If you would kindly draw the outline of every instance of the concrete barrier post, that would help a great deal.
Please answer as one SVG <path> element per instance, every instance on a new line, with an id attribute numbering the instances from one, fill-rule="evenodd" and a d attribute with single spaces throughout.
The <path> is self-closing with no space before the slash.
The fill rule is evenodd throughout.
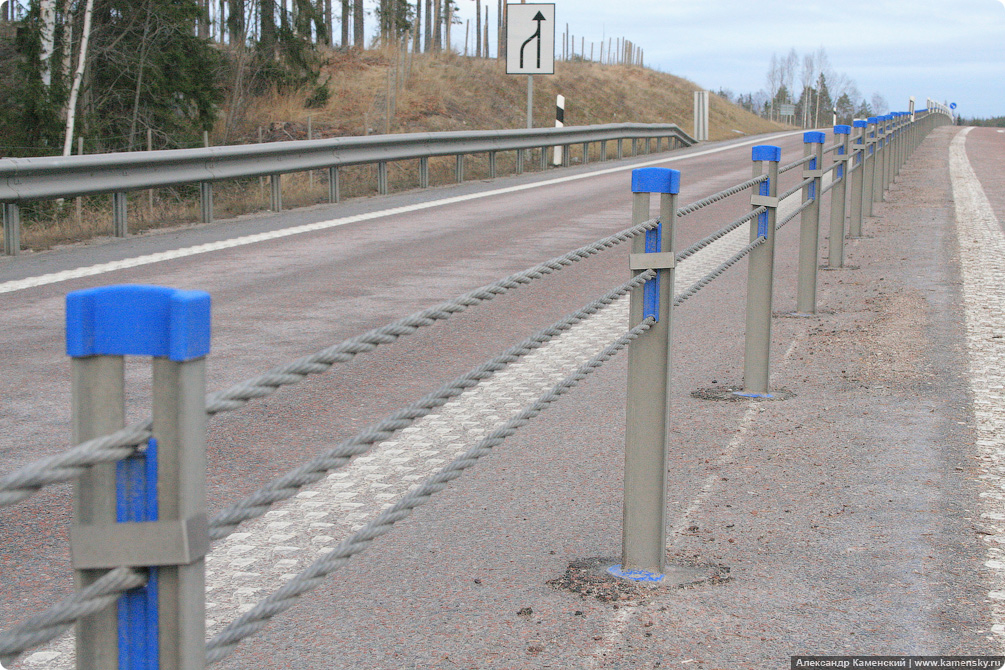
<path id="1" fill-rule="evenodd" d="M 77 442 L 110 433 L 124 426 L 124 355 L 153 356 L 153 438 L 132 456 L 120 462 L 91 467 L 75 484 L 74 519 L 71 531 L 72 558 L 78 588 L 90 584 L 111 569 L 124 566 L 147 571 L 147 584 L 122 594 L 116 606 L 79 620 L 77 626 L 77 667 L 86 670 L 113 668 L 158 668 L 162 670 L 202 670 L 205 666 L 205 558 L 209 545 L 205 498 L 205 361 L 210 339 L 210 297 L 202 291 L 182 291 L 156 286 L 110 286 L 70 293 L 66 301 L 66 350 L 72 358 L 73 436 Z"/>
<path id="2" fill-rule="evenodd" d="M 887 160 L 889 152 L 889 121 L 886 115 L 878 117 L 878 127 L 879 131 L 877 141 L 876 189 L 874 193 L 874 202 L 884 202 L 887 179 Z"/>
<path id="3" fill-rule="evenodd" d="M 753 208 L 767 207 L 767 211 L 752 220 L 749 239 L 752 244 L 759 238 L 765 238 L 765 242 L 750 252 L 748 264 L 745 353 L 744 364 L 743 393 L 748 396 L 765 396 L 769 394 L 769 375 L 772 320 L 774 250 L 778 200 L 778 172 L 781 155 L 780 146 L 760 145 L 752 148 L 753 177 L 768 174 L 768 179 L 760 184 L 758 194 L 751 196 L 751 204 Z"/>
<path id="4" fill-rule="evenodd" d="M 681 174 L 675 170 L 654 167 L 632 170 L 633 224 L 637 225 L 649 219 L 651 193 L 660 193 L 660 222 L 658 227 L 634 239 L 630 265 L 634 275 L 649 269 L 657 269 L 657 277 L 647 282 L 643 288 L 632 292 L 630 300 L 630 326 L 634 327 L 648 317 L 655 317 L 656 323 L 633 343 L 629 350 L 625 480 L 622 569 L 662 574 L 665 568 L 665 544 L 668 405 L 671 358 L 670 352 L 675 255 L 675 221 Z"/>
<path id="5" fill-rule="evenodd" d="M 837 124 L 834 128 L 835 139 L 840 137 L 842 144 L 838 149 L 835 158 L 840 164 L 836 169 L 834 177 L 837 181 L 832 188 L 831 211 L 828 251 L 828 264 L 830 268 L 844 268 L 844 243 L 846 208 L 848 193 L 849 148 L 850 126 Z"/>
<path id="6" fill-rule="evenodd" d="M 820 207 L 820 195 L 822 187 L 822 164 L 825 133 L 813 131 L 804 133 L 804 155 L 813 157 L 803 172 L 803 179 L 812 178 L 812 183 L 803 187 L 802 199 L 813 203 L 801 213 L 800 241 L 798 263 L 797 304 L 796 311 L 801 314 L 815 314 L 818 265 L 818 250 Z"/>

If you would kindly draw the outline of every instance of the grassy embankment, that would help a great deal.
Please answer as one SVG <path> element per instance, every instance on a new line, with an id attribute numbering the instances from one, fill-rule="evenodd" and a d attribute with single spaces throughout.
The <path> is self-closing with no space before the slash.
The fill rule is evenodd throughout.
<path id="1" fill-rule="evenodd" d="M 452 55 L 420 55 L 395 61 L 384 51 L 332 53 L 324 72 L 332 94 L 322 107 L 306 108 L 307 93 L 267 96 L 243 102 L 240 110 L 225 106 L 210 137 L 213 144 L 257 142 L 260 129 L 266 142 L 306 138 L 309 116 L 314 138 L 391 132 L 395 133 L 524 127 L 526 120 L 526 77 L 506 75 L 503 62 Z M 554 75 L 535 77 L 535 126 L 542 127 L 554 124 L 554 99 L 559 92 L 566 97 L 566 125 L 587 125 L 620 122 L 675 123 L 689 133 L 692 128 L 692 92 L 700 87 L 681 78 L 640 67 L 602 65 L 590 62 L 559 62 Z M 62 243 L 88 240 L 111 233 L 110 196 L 84 197 L 80 217 L 72 200 L 60 208 L 49 202 L 25 208 L 22 246 L 37 251 Z M 129 231 L 136 232 L 193 223 L 199 217 L 197 186 L 129 194 Z M 267 179 L 215 184 L 215 217 L 228 218 L 268 208 Z M 710 140 L 774 131 L 781 127 L 710 95 Z M 301 207 L 327 201 L 326 172 L 283 176 L 284 207 Z M 345 168 L 339 175 L 343 197 L 369 196 L 377 192 L 374 166 Z M 419 172 L 414 160 L 389 165 L 389 183 L 392 191 L 416 188 Z M 453 182 L 453 158 L 430 160 L 431 185 Z M 466 159 L 465 178 L 476 179 L 489 175 L 487 157 L 475 156 Z M 506 174 L 515 168 L 512 151 L 498 155 L 498 174 Z M 535 160 L 526 168 L 537 169 Z"/>

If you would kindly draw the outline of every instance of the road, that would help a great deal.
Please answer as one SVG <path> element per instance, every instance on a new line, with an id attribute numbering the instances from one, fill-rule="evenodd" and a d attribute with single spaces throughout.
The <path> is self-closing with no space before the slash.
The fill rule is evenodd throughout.
<path id="1" fill-rule="evenodd" d="M 942 129 L 928 142 L 866 228 L 872 239 L 850 241 L 849 261 L 862 269 L 822 273 L 820 317 L 776 320 L 774 382 L 795 392 L 795 399 L 772 403 L 716 403 L 690 397 L 695 389 L 738 384 L 742 373 L 743 263 L 682 307 L 675 327 L 672 498 L 669 550 L 678 562 L 729 567 L 729 581 L 621 604 L 583 598 L 544 585 L 578 560 L 619 554 L 625 361 L 609 364 L 319 589 L 222 663 L 227 667 L 688 667 L 765 667 L 802 652 L 985 653 L 992 622 L 985 601 L 995 574 L 983 574 L 981 534 L 974 533 L 979 486 L 952 238 L 952 207 L 912 182 L 944 167 L 953 129 Z M 37 278 L 3 295 L 3 414 L 9 427 L 0 438 L 2 472 L 66 447 L 69 412 L 68 365 L 62 353 L 62 297 L 72 289 L 135 281 L 209 290 L 215 302 L 209 389 L 216 389 L 627 227 L 630 215 L 629 168 L 656 160 L 683 172 L 682 202 L 688 202 L 750 177 L 749 140 L 636 159 L 271 215 L 12 259 L 0 266 L 0 288 Z M 561 317 L 626 279 L 626 250 L 619 249 L 583 262 L 211 423 L 209 438 L 210 513 Z M 474 439 L 483 426 L 530 399 L 553 371 L 534 369 L 492 381 L 506 389 L 479 421 L 464 404 L 449 408 L 257 522 L 267 542 L 232 535 L 210 564 L 211 630 L 262 597 L 312 550 L 328 547 Z M 67 487 L 57 487 L 2 515 L 0 622 L 14 622 L 68 592 Z M 748 210 L 741 197 L 685 218 L 678 237 L 683 247 Z M 797 225 L 779 234 L 776 311 L 793 309 Z M 555 355 L 566 368 L 611 334 L 594 318 L 591 332 Z M 138 361 L 128 369 L 130 418 L 145 415 L 147 369 Z M 974 167 L 981 180 L 999 178 L 982 148 L 1001 139 L 975 130 Z M 48 283 L 38 277 L 111 263 L 120 269 Z M 803 154 L 795 134 L 775 139 L 786 163 Z M 219 242 L 263 233 L 272 239 L 233 246 Z M 67 659 L 64 652 L 51 663 L 29 658 L 24 667 L 56 667 Z M 128 260 L 153 254 L 172 257 L 131 268 Z M 932 226 L 914 226 L 919 206 L 932 215 Z M 308 223 L 316 230 L 284 234 Z"/>

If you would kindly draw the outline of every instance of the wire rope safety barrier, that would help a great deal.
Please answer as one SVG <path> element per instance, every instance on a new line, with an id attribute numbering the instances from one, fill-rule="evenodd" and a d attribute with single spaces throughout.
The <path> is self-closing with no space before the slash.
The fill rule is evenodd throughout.
<path id="1" fill-rule="evenodd" d="M 75 627 L 77 668 L 152 668 L 198 670 L 222 658 L 371 544 L 617 353 L 628 348 L 622 561 L 607 570 L 617 578 L 650 582 L 666 580 L 667 441 L 673 311 L 745 257 L 748 262 L 742 398 L 771 398 L 770 349 L 776 232 L 800 216 L 796 313 L 815 314 L 821 197 L 831 192 L 830 264 L 841 266 L 846 222 L 854 236 L 861 236 L 861 217 L 881 199 L 901 167 L 931 130 L 952 120 L 939 109 L 913 114 L 898 113 L 834 127 L 835 144 L 827 148 L 824 132 L 805 132 L 803 158 L 782 167 L 779 146 L 754 146 L 751 179 L 682 207 L 678 203 L 682 175 L 675 169 L 651 167 L 632 171 L 632 225 L 616 234 L 292 362 L 216 393 L 206 394 L 205 363 L 210 351 L 211 298 L 208 293 L 137 284 L 75 291 L 66 296 L 66 347 L 71 360 L 73 448 L 0 477 L 0 507 L 13 506 L 54 483 L 73 482 L 74 502 L 71 551 L 78 590 L 68 598 L 0 634 L 0 661 L 7 662 Z M 205 437 L 207 421 L 332 367 L 626 242 L 631 242 L 630 279 L 553 324 L 273 481 L 207 519 Z M 615 314 L 615 333 L 540 393 L 336 544 L 206 640 L 206 563 L 213 546 L 235 530 L 453 401 L 498 373 L 591 321 Z M 676 230 L 685 217 L 749 190 L 750 211 L 684 250 L 676 249 Z M 150 358 L 153 383 L 151 418 L 125 426 L 125 359 L 128 355 Z M 780 176 L 803 168 L 794 186 L 779 193 Z M 627 296 L 627 326 L 614 308 Z M 659 195 L 658 216 L 650 217 L 652 195 Z"/>

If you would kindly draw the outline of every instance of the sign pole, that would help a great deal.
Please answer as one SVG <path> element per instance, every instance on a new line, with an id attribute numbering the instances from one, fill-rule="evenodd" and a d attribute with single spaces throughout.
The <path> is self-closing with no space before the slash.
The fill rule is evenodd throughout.
<path id="1" fill-rule="evenodd" d="M 532 73 L 527 76 L 527 128 L 529 129 L 533 128 L 533 101 L 534 91 L 533 82 L 534 78 Z"/>

